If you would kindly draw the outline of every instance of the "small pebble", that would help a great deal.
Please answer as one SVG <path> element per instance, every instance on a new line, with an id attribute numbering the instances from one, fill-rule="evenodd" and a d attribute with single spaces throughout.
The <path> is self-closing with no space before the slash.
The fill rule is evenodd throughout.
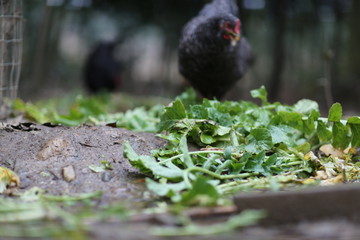
<path id="1" fill-rule="evenodd" d="M 26 176 L 20 176 L 20 180 L 21 184 L 20 185 L 20 189 L 25 189 L 29 187 L 30 185 L 31 187 L 32 181 Z"/>
<path id="2" fill-rule="evenodd" d="M 46 144 L 40 152 L 38 152 L 37 157 L 38 160 L 46 160 L 57 155 L 64 155 L 66 156 L 70 154 L 65 150 L 67 150 L 68 142 L 64 139 L 59 138 L 55 138 L 46 143 Z"/>
<path id="3" fill-rule="evenodd" d="M 101 180 L 104 182 L 109 182 L 113 177 L 113 175 L 108 172 L 103 172 L 101 175 Z"/>
<path id="4" fill-rule="evenodd" d="M 74 180 L 76 176 L 74 167 L 71 165 L 68 166 L 63 168 L 62 171 L 63 177 L 65 181 L 70 182 Z"/>

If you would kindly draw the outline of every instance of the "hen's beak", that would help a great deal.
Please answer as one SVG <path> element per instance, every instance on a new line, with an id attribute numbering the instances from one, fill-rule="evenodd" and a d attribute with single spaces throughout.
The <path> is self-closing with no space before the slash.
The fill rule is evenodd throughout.
<path id="1" fill-rule="evenodd" d="M 240 41 L 240 34 L 235 34 L 237 35 L 231 35 L 231 46 L 236 46 L 237 42 Z"/>

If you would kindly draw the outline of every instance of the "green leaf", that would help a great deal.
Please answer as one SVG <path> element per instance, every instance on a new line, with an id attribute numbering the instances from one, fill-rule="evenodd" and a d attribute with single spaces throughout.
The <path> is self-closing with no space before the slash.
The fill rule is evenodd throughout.
<path id="1" fill-rule="evenodd" d="M 92 164 L 88 166 L 92 171 L 97 173 L 102 172 L 104 172 L 106 170 L 113 170 L 113 168 L 111 164 L 107 161 L 106 160 L 102 160 L 101 163 L 101 165 L 96 165 Z"/>
<path id="2" fill-rule="evenodd" d="M 317 129 L 317 135 L 319 139 L 322 143 L 328 143 L 330 142 L 332 138 L 332 134 L 331 130 L 329 130 L 323 121 L 319 120 L 318 122 Z"/>
<path id="3" fill-rule="evenodd" d="M 172 106 L 168 107 L 165 108 L 165 111 L 160 118 L 160 122 L 158 127 L 159 129 L 159 131 L 167 130 L 178 120 L 186 118 L 186 111 L 184 106 L 181 100 L 179 98 L 172 103 Z"/>
<path id="4" fill-rule="evenodd" d="M 183 155 L 181 158 L 182 158 L 183 162 L 184 162 L 186 167 L 190 167 L 194 166 L 193 162 L 189 154 L 187 143 L 187 138 L 185 133 L 181 138 L 180 141 L 179 146 L 180 150 Z"/>
<path id="5" fill-rule="evenodd" d="M 196 104 L 198 101 L 195 90 L 193 88 L 189 88 L 184 92 L 180 94 L 180 95 L 176 97 L 177 100 L 181 100 L 181 101 L 187 109 L 188 106 Z"/>
<path id="6" fill-rule="evenodd" d="M 352 147 L 360 147 L 360 117 L 352 117 L 348 119 L 347 123 L 350 127 L 351 131 L 351 143 Z"/>
<path id="7" fill-rule="evenodd" d="M 189 191 L 185 192 L 182 196 L 181 203 L 187 205 L 197 205 L 206 206 L 215 204 L 218 199 L 221 195 L 220 194 L 217 190 L 209 181 L 206 177 L 202 176 L 197 176 L 196 180 L 192 183 L 192 187 Z"/>
<path id="8" fill-rule="evenodd" d="M 276 154 L 272 154 L 268 159 L 266 159 L 262 165 L 263 170 L 264 168 L 264 173 L 269 175 L 273 173 L 272 167 L 275 165 L 278 159 L 277 160 L 277 156 Z"/>
<path id="9" fill-rule="evenodd" d="M 258 172 L 262 173 L 266 172 L 264 168 L 263 169 L 263 165 L 265 158 L 265 151 L 262 151 L 253 158 L 249 158 L 246 164 L 245 169 L 247 171 L 254 172 Z"/>
<path id="10" fill-rule="evenodd" d="M 157 162 L 153 157 L 141 155 L 141 156 L 137 155 L 133 149 L 128 142 L 125 142 L 124 147 L 124 156 L 128 159 L 131 164 L 132 165 L 140 170 L 145 173 L 150 172 L 155 176 L 165 177 L 171 179 L 177 179 L 182 178 L 183 174 L 183 171 L 179 168 L 170 162 L 165 163 L 164 166 Z"/>
<path id="11" fill-rule="evenodd" d="M 269 130 L 273 144 L 284 143 L 285 143 L 291 146 L 294 145 L 294 141 L 292 138 L 293 133 L 294 135 L 295 129 L 284 125 L 277 126 L 271 125 L 269 128 Z"/>
<path id="12" fill-rule="evenodd" d="M 231 128 L 228 127 L 218 126 L 215 128 L 214 135 L 223 136 L 227 134 L 231 131 Z"/>
<path id="13" fill-rule="evenodd" d="M 233 163 L 229 166 L 231 169 L 231 174 L 237 174 L 244 170 L 246 165 L 249 160 L 250 157 L 252 157 L 252 153 L 246 152 L 245 152 L 243 156 L 242 156 L 238 162 L 233 161 Z"/>
<path id="14" fill-rule="evenodd" d="M 301 131 L 303 131 L 303 123 L 302 116 L 300 113 L 296 112 L 288 112 L 282 111 L 278 113 L 278 117 L 279 117 L 282 124 L 287 125 L 291 127 L 295 128 Z"/>
<path id="15" fill-rule="evenodd" d="M 162 196 L 173 197 L 179 194 L 180 194 L 181 191 L 186 189 L 187 188 L 185 182 L 171 183 L 159 183 L 149 178 L 146 178 L 146 185 L 148 189 L 154 193 L 159 196 Z"/>
<path id="16" fill-rule="evenodd" d="M 212 137 L 212 136 L 207 134 L 204 132 L 203 131 L 200 135 L 200 138 L 201 142 L 208 145 L 213 143 L 216 142 L 216 138 Z"/>
<path id="17" fill-rule="evenodd" d="M 318 119 L 321 113 L 314 111 L 312 112 L 311 112 L 309 117 L 308 118 L 303 120 L 303 124 L 304 128 L 303 127 L 304 134 L 308 136 L 312 136 L 315 132 L 316 134 L 316 122 Z"/>
<path id="18" fill-rule="evenodd" d="M 304 154 L 307 154 L 309 151 L 310 153 L 311 147 L 310 143 L 307 142 L 303 144 L 296 147 L 296 150 Z"/>
<path id="19" fill-rule="evenodd" d="M 104 166 L 100 165 L 100 166 L 92 164 L 88 166 L 90 170 L 91 169 L 93 172 L 97 173 L 102 172 L 106 171 L 105 170 Z"/>
<path id="20" fill-rule="evenodd" d="M 124 152 L 124 157 L 128 158 L 130 161 L 134 161 L 134 162 L 139 160 L 139 155 L 137 154 L 136 153 L 133 149 L 128 141 L 125 141 L 123 148 L 124 146 L 123 154 Z"/>
<path id="21" fill-rule="evenodd" d="M 208 119 L 209 117 L 208 118 L 208 113 L 207 108 L 206 108 L 202 105 L 191 105 L 190 107 L 191 117 L 195 119 Z"/>
<path id="22" fill-rule="evenodd" d="M 267 110 L 263 109 L 252 109 L 251 112 L 251 116 L 253 116 L 255 120 L 253 124 L 254 128 L 255 127 L 267 126 L 270 122 L 270 114 Z"/>
<path id="23" fill-rule="evenodd" d="M 150 170 L 154 176 L 164 177 L 166 178 L 175 180 L 176 179 L 181 179 L 183 176 L 183 171 L 178 167 L 170 162 L 168 162 L 164 164 L 166 166 L 163 166 L 153 158 L 149 156 L 142 156 L 141 155 L 140 160 L 145 167 L 146 168 Z"/>
<path id="24" fill-rule="evenodd" d="M 342 107 L 340 103 L 334 103 L 331 107 L 329 111 L 328 118 L 329 121 L 337 122 L 341 120 L 342 116 Z"/>
<path id="25" fill-rule="evenodd" d="M 255 98 L 260 98 L 262 102 L 262 105 L 267 105 L 268 103 L 267 96 L 267 92 L 264 86 L 262 86 L 259 88 L 254 90 L 250 90 L 252 91 L 250 92 L 252 97 Z"/>
<path id="26" fill-rule="evenodd" d="M 233 148 L 234 147 L 230 146 L 226 148 L 224 152 L 224 158 L 227 159 L 231 159 L 232 157 Z"/>
<path id="27" fill-rule="evenodd" d="M 332 144 L 335 148 L 339 148 L 344 149 L 348 147 L 351 140 L 349 136 L 348 137 L 349 131 L 349 127 L 344 125 L 340 122 L 334 122 L 332 130 L 333 134 L 332 141 L 333 142 Z"/>
<path id="28" fill-rule="evenodd" d="M 16 99 L 13 104 L 14 108 L 14 110 L 23 112 L 28 118 L 37 122 L 40 123 L 50 122 L 51 120 L 50 116 L 50 112 L 52 112 L 52 109 L 46 108 L 42 108 L 31 103 L 26 103 L 20 99 Z"/>
<path id="29" fill-rule="evenodd" d="M 210 109 L 208 110 L 209 114 L 209 119 L 210 119 L 218 123 L 223 126 L 230 126 L 232 123 L 230 114 L 226 113 L 219 113 L 218 110 L 212 109 Z"/>
<path id="30" fill-rule="evenodd" d="M 360 117 L 350 117 L 349 119 L 348 117 L 347 123 L 352 124 L 360 124 Z"/>
<path id="31" fill-rule="evenodd" d="M 152 229 L 151 233 L 155 235 L 166 237 L 177 236 L 195 236 L 216 235 L 222 234 L 224 235 L 239 228 L 256 224 L 258 221 L 266 216 L 265 212 L 262 210 L 244 210 L 239 214 L 231 217 L 225 222 L 208 225 L 205 227 L 201 224 L 196 224 L 191 222 L 186 225 L 182 227 L 156 227 Z"/>
<path id="32" fill-rule="evenodd" d="M 141 160 L 141 157 L 137 154 L 136 153 L 131 146 L 127 140 L 124 144 L 123 149 L 124 147 L 123 153 L 124 157 L 128 159 L 132 166 L 133 166 L 139 169 L 140 171 L 145 172 L 145 173 L 151 171 L 145 167 Z"/>
<path id="33" fill-rule="evenodd" d="M 251 129 L 250 133 L 246 139 L 248 144 L 245 148 L 245 149 L 250 152 L 257 153 L 263 150 L 270 150 L 273 145 L 272 138 L 271 134 L 269 130 L 265 128 L 256 128 L 252 130 Z"/>
<path id="34" fill-rule="evenodd" d="M 299 100 L 294 106 L 294 111 L 295 111 L 302 114 L 307 115 L 308 115 L 314 111 L 319 112 L 319 106 L 317 102 L 307 99 L 301 99 L 303 100 Z"/>

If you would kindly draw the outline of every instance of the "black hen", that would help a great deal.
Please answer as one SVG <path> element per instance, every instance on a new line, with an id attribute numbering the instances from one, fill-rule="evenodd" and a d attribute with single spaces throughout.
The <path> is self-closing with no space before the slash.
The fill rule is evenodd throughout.
<path id="1" fill-rule="evenodd" d="M 240 37 L 241 29 L 241 23 L 238 17 L 238 8 L 235 0 L 214 0 L 205 6 L 197 16 L 187 23 L 183 30 L 178 50 L 179 58 L 179 71 L 203 96 L 210 99 L 214 97 L 221 99 L 225 94 L 245 73 L 253 58 L 250 46 L 244 37 Z"/>
<path id="2" fill-rule="evenodd" d="M 93 50 L 89 55 L 86 61 L 85 65 L 84 74 L 84 79 L 87 89 L 94 93 L 101 91 L 114 91 L 119 88 L 122 82 L 122 70 L 119 62 L 115 59 L 114 54 L 114 50 L 116 46 L 116 42 L 100 42 Z"/>

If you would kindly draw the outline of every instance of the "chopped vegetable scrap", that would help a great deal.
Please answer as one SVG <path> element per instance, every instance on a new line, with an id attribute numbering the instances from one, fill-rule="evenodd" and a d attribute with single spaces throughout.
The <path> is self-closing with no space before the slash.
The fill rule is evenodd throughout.
<path id="1" fill-rule="evenodd" d="M 276 189 L 313 184 L 334 184 L 344 182 L 360 181 L 360 163 L 355 157 L 360 146 L 360 117 L 351 117 L 346 120 L 342 120 L 342 106 L 336 102 L 329 111 L 328 118 L 321 118 L 317 102 L 305 99 L 301 100 L 292 106 L 268 102 L 265 87 L 251 91 L 252 96 L 261 99 L 261 105 L 245 101 L 234 102 L 203 99 L 203 103 L 197 103 L 194 99 L 194 94 L 190 91 L 180 96 L 169 106 L 165 108 L 158 125 L 159 136 L 167 140 L 169 145 L 164 149 L 156 149 L 152 151 L 152 156 L 138 156 L 129 144 L 125 142 L 124 153 L 131 164 L 150 176 L 146 181 L 148 189 L 162 197 L 167 197 L 175 202 L 192 205 L 210 205 L 214 204 L 223 197 L 241 191 L 255 189 Z"/>
<path id="2" fill-rule="evenodd" d="M 5 167 L 0 167 L 0 194 L 5 192 L 6 189 L 20 186 L 20 179 L 17 175 L 16 173 L 15 173 L 11 170 Z"/>

